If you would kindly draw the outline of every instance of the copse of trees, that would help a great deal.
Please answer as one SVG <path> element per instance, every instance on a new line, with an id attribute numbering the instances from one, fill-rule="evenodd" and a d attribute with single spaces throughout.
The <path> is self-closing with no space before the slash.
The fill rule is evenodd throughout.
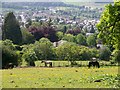
<path id="1" fill-rule="evenodd" d="M 56 54 L 59 60 L 67 60 L 73 62 L 77 60 L 89 60 L 93 57 L 98 57 L 99 55 L 97 54 L 99 54 L 98 50 L 94 48 L 95 49 L 89 49 L 89 48 L 84 46 L 80 46 L 76 44 L 71 42 L 66 42 L 68 43 L 65 43 L 62 45 L 56 48 Z"/>
<path id="2" fill-rule="evenodd" d="M 21 34 L 19 23 L 16 19 L 15 14 L 14 16 L 13 12 L 9 12 L 6 16 L 3 24 L 2 31 L 2 36 L 3 40 L 8 39 L 12 40 L 13 42 L 13 43 L 17 44 L 21 44 L 22 42 L 22 32 Z"/>
<path id="3" fill-rule="evenodd" d="M 48 21 L 47 25 L 46 23 L 42 25 L 40 25 L 37 27 L 33 26 L 29 27 L 28 31 L 34 36 L 36 40 L 38 40 L 43 37 L 48 38 L 51 42 L 55 42 L 58 41 L 58 37 L 57 37 L 55 28 L 53 26 L 52 27 Z"/>
<path id="4" fill-rule="evenodd" d="M 34 61 L 39 60 L 53 60 L 54 58 L 55 53 L 54 55 L 53 45 L 51 41 L 50 43 L 50 40 L 46 38 L 41 38 L 40 40 L 35 42 L 34 44 L 26 45 L 24 47 L 22 51 L 23 53 L 22 58 L 24 62 L 25 60 L 28 64 L 28 66 L 32 63 L 34 63 Z"/>

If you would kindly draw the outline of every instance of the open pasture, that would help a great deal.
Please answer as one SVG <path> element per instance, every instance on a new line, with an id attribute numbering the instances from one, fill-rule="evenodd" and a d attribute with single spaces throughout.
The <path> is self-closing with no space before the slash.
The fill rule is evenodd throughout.
<path id="1" fill-rule="evenodd" d="M 88 69 L 87 67 L 56 67 L 50 68 L 38 67 L 20 68 L 15 68 L 11 69 L 1 70 L 2 72 L 2 87 L 5 88 L 117 88 L 118 86 L 118 80 L 120 79 L 120 75 L 118 75 L 118 67 L 116 66 L 109 66 L 107 67 L 96 68 L 92 68 Z"/>

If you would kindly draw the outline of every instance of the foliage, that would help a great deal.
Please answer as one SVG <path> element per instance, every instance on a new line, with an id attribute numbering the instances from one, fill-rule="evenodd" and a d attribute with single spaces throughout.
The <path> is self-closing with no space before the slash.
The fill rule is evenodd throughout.
<path id="1" fill-rule="evenodd" d="M 49 26 L 49 21 L 48 23 L 44 23 L 44 24 L 37 27 L 33 26 L 29 27 L 28 31 L 34 36 L 36 40 L 38 40 L 43 37 L 47 38 L 52 42 L 53 42 L 57 41 L 58 37 L 57 37 L 55 28 L 50 25 Z"/>
<path id="2" fill-rule="evenodd" d="M 13 12 L 9 12 L 5 18 L 4 23 L 2 30 L 2 34 L 3 40 L 8 39 L 12 40 L 13 42 L 13 43 L 17 44 L 21 44 L 22 40 L 22 34 L 21 33 L 19 24 L 17 20 L 16 19 L 15 14 L 14 16 Z"/>
<path id="3" fill-rule="evenodd" d="M 84 35 L 80 34 L 79 33 L 76 37 L 76 42 L 81 45 L 86 45 L 86 39 Z"/>
<path id="4" fill-rule="evenodd" d="M 87 41 L 88 46 L 93 47 L 97 46 L 96 45 L 96 40 L 94 35 L 89 35 L 91 36 L 88 36 L 86 41 Z"/>
<path id="5" fill-rule="evenodd" d="M 28 31 L 24 28 L 22 30 L 21 28 L 22 38 L 22 44 L 29 44 L 34 42 L 35 40 L 34 36 Z"/>
<path id="6" fill-rule="evenodd" d="M 77 54 L 73 52 L 76 52 L 76 46 L 75 48 L 76 44 L 72 43 L 66 43 L 62 45 L 57 48 L 56 49 L 56 54 L 59 59 L 62 60 L 74 61 L 77 57 L 75 59 L 75 54 Z"/>
<path id="7" fill-rule="evenodd" d="M 60 31 L 58 32 L 57 33 L 58 40 L 61 40 L 62 39 L 64 35 L 63 36 L 63 32 Z"/>
<path id="8" fill-rule="evenodd" d="M 53 46 L 51 42 L 46 38 L 41 38 L 40 40 L 35 42 L 34 46 L 34 50 L 39 60 L 45 59 L 43 60 L 52 59 L 55 57 L 53 57 L 54 55 L 53 49 L 52 46 Z"/>
<path id="9" fill-rule="evenodd" d="M 99 31 L 98 37 L 102 39 L 103 43 L 108 45 L 110 45 L 108 44 L 113 45 L 113 47 L 119 50 L 120 50 L 120 2 L 114 2 L 114 5 L 110 4 L 106 6 L 104 11 L 101 17 L 100 21 L 97 25 L 97 27 Z"/>
<path id="10" fill-rule="evenodd" d="M 25 60 L 28 64 L 28 66 L 30 62 L 33 62 L 37 60 L 43 60 L 54 59 L 54 52 L 52 46 L 53 46 L 51 42 L 50 43 L 49 39 L 45 38 L 41 38 L 38 42 L 37 40 L 34 44 L 26 45 L 24 45 L 23 51 L 22 49 L 23 55 L 22 56 L 23 60 Z"/>
<path id="11" fill-rule="evenodd" d="M 70 34 L 65 34 L 63 38 L 62 39 L 67 41 L 70 42 L 75 42 L 75 36 L 74 36 Z"/>
<path id="12" fill-rule="evenodd" d="M 99 54 L 100 56 L 99 52 L 100 51 L 95 48 L 91 48 L 89 54 L 90 52 L 90 56 L 91 58 L 94 57 L 99 58 Z"/>
<path id="13" fill-rule="evenodd" d="M 99 58 L 102 60 L 109 60 L 111 55 L 111 52 L 109 48 L 108 47 L 104 47 L 100 49 L 100 54 Z"/>
<path id="14" fill-rule="evenodd" d="M 26 22 L 28 23 L 24 25 L 27 27 L 25 28 L 29 28 L 32 24 L 32 21 L 29 17 Z"/>
<path id="15" fill-rule="evenodd" d="M 28 49 L 22 56 L 22 57 L 28 64 L 29 67 L 30 63 L 35 61 L 38 60 L 38 59 L 35 52 L 31 49 Z"/>
<path id="16" fill-rule="evenodd" d="M 76 29 L 72 30 L 71 29 L 66 32 L 68 34 L 77 35 L 82 32 L 81 31 L 79 28 L 74 28 Z"/>
<path id="17" fill-rule="evenodd" d="M 14 45 L 11 40 L 6 39 L 5 41 L 0 42 L 2 45 L 1 44 L 2 52 L 2 66 L 4 67 L 9 63 L 13 63 L 14 65 L 18 65 L 18 54 L 16 52 L 16 47 L 15 49 Z"/>
<path id="18" fill-rule="evenodd" d="M 113 57 L 112 55 L 112 60 L 116 62 L 120 62 L 120 50 L 114 50 L 112 53 Z"/>
<path id="19" fill-rule="evenodd" d="M 66 42 L 68 43 L 64 43 L 62 46 L 58 46 L 55 51 L 56 51 L 56 54 L 59 60 L 67 60 L 72 62 L 76 60 L 89 60 L 93 57 L 98 57 L 99 55 L 98 56 L 98 51 L 94 48 L 95 49 L 90 49 L 84 46 L 78 46 L 77 44 L 73 43 Z"/>

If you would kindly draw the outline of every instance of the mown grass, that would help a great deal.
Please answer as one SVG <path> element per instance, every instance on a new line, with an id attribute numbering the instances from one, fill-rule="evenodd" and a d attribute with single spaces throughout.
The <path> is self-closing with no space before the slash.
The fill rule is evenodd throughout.
<path id="1" fill-rule="evenodd" d="M 113 88 L 118 87 L 118 79 L 120 79 L 120 77 L 118 78 L 117 79 L 118 72 L 118 68 L 117 66 L 113 66 L 111 67 L 93 68 L 89 69 L 86 67 L 61 67 L 47 68 L 41 67 L 21 68 L 17 68 L 5 70 L 2 70 L 2 87 L 5 88 Z M 100 82 L 95 82 L 96 80 L 100 80 Z"/>

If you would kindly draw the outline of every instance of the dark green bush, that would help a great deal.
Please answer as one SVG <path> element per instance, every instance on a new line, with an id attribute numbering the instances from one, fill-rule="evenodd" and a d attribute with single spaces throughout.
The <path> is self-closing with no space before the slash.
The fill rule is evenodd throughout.
<path id="1" fill-rule="evenodd" d="M 100 51 L 99 58 L 102 60 L 106 60 L 107 62 L 110 58 L 111 52 L 109 48 L 107 47 L 103 47 Z"/>
<path id="2" fill-rule="evenodd" d="M 16 50 L 12 42 L 13 41 L 7 40 L 1 42 L 2 44 L 2 67 L 4 68 L 8 63 L 12 63 L 17 66 L 18 64 L 18 53 L 17 55 Z"/>

